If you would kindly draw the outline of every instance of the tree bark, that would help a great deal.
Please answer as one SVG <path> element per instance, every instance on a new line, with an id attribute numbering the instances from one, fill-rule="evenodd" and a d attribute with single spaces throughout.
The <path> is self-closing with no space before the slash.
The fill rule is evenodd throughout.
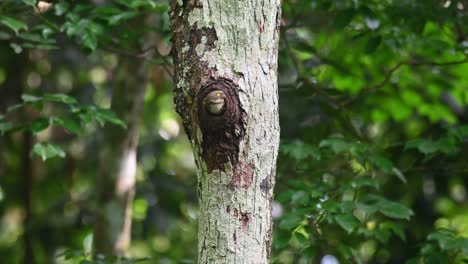
<path id="1" fill-rule="evenodd" d="M 137 163 L 136 155 L 138 142 L 138 131 L 144 96 L 149 77 L 148 66 L 146 60 L 127 57 L 123 57 L 119 67 L 121 71 L 117 75 L 117 80 L 113 91 L 111 107 L 112 111 L 128 125 L 126 129 L 110 125 L 106 126 L 104 133 L 104 144 L 101 152 L 99 174 L 97 180 L 97 206 L 95 215 L 94 236 L 93 242 L 95 253 L 100 253 L 107 256 L 116 255 L 123 256 L 130 243 L 131 235 L 132 210 Z"/>
<path id="2" fill-rule="evenodd" d="M 172 0 L 170 12 L 175 70 L 175 99 L 176 109 L 183 121 L 184 127 L 193 148 L 198 170 L 198 192 L 200 205 L 198 263 L 269 263 L 272 221 L 271 210 L 279 135 L 277 80 L 277 57 L 280 17 L 280 0 L 251 0 L 247 1 L 233 0 Z"/>

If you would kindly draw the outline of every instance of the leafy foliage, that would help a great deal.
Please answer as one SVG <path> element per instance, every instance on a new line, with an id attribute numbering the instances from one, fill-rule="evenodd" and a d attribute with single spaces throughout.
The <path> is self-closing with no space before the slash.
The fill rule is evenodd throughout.
<path id="1" fill-rule="evenodd" d="M 466 94 L 466 78 L 458 72 L 467 67 L 466 46 L 466 8 L 461 1 L 429 2 L 399 1 L 299 1 L 284 2 L 279 64 L 280 74 L 280 103 L 282 126 L 283 141 L 278 166 L 277 198 L 284 211 L 277 225 L 273 247 L 275 254 L 274 263 L 320 263 L 321 257 L 329 253 L 345 263 L 402 263 L 414 257 L 423 263 L 459 263 L 467 253 L 451 251 L 446 247 L 437 247 L 437 262 L 426 254 L 432 250 L 418 250 L 417 246 L 424 240 L 435 245 L 431 231 L 434 226 L 461 229 L 460 225 L 450 226 L 448 219 L 464 217 L 466 213 L 466 198 L 460 198 L 460 204 L 450 204 L 454 194 L 438 185 L 447 186 L 447 181 L 459 182 L 452 185 L 465 190 L 466 181 L 462 175 L 466 168 L 461 160 L 466 150 Z M 438 203 L 440 214 L 436 215 L 426 212 L 434 208 L 430 203 Z M 445 210 L 449 203 L 452 216 Z"/>
<path id="2" fill-rule="evenodd" d="M 274 227 L 272 263 L 320 263 L 323 256 L 332 255 L 342 263 L 462 263 L 467 262 L 468 212 L 466 165 L 468 130 L 467 2 L 463 1 L 356 1 L 290 0 L 284 1 L 279 57 L 280 118 L 282 130 L 282 140 L 277 168 L 276 207 L 280 208 Z M 38 262 L 79 263 L 193 263 L 196 258 L 196 187 L 192 154 L 173 111 L 170 76 L 170 59 L 159 54 L 159 50 L 169 49 L 169 32 L 166 1 L 147 0 L 86 2 L 82 1 L 23 1 L 0 1 L 0 155 L 0 175 L 18 175 L 23 169 L 22 150 L 26 144 L 18 132 L 31 135 L 35 143 L 28 151 L 44 160 L 54 157 L 66 157 L 35 165 L 32 187 L 32 224 L 24 228 L 21 218 L 27 208 L 17 190 L 24 184 L 19 177 L 0 177 L 0 255 L 9 263 L 17 263 L 24 249 L 20 240 L 25 231 L 32 235 Z M 94 134 L 94 124 L 113 124 L 117 130 L 126 127 L 109 109 L 109 100 L 122 56 L 140 58 L 156 51 L 156 56 L 145 58 L 153 63 L 151 84 L 146 95 L 140 133 L 139 160 L 136 199 L 134 203 L 132 260 L 108 257 L 91 260 L 90 212 L 100 138 Z M 147 32 L 156 35 L 157 43 L 146 50 L 140 47 Z M 151 26 L 134 26 L 152 18 Z"/>
<path id="3" fill-rule="evenodd" d="M 79 105 L 76 99 L 65 94 L 55 93 L 57 94 L 47 94 L 43 96 L 39 96 L 27 94 L 21 96 L 22 102 L 9 107 L 5 118 L 4 114 L 0 120 L 0 129 L 1 135 L 10 132 L 24 130 L 30 131 L 33 134 L 37 134 L 47 129 L 51 126 L 64 129 L 70 133 L 80 135 L 82 128 L 96 120 L 102 126 L 106 123 L 114 124 L 124 128 L 127 126 L 109 110 L 90 105 Z M 32 153 L 42 158 L 43 161 L 56 156 L 65 157 L 65 152 L 58 144 L 48 144 L 36 143 L 32 149 Z M 52 109 L 46 107 L 50 104 L 62 104 L 66 106 L 65 112 L 62 107 L 57 111 L 62 115 L 58 116 L 49 111 L 45 116 L 40 114 Z M 13 119 L 19 115 L 25 115 L 25 111 L 30 113 L 28 114 L 35 117 L 25 122 L 15 122 L 8 119 Z"/>

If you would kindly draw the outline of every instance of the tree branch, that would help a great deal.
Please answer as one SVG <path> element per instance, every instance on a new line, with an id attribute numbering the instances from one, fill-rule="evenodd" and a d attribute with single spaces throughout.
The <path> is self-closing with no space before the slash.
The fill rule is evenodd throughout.
<path id="1" fill-rule="evenodd" d="M 370 93 L 374 92 L 378 89 L 383 87 L 389 83 L 395 72 L 403 66 L 413 66 L 417 67 L 422 66 L 450 66 L 463 64 L 468 63 L 468 57 L 463 58 L 465 59 L 445 62 L 425 61 L 420 61 L 410 60 L 397 63 L 397 64 L 389 69 L 386 73 L 382 81 L 374 85 L 366 87 L 361 90 L 358 95 L 344 102 L 341 106 L 347 106 L 356 102 L 363 98 L 366 93 Z"/>

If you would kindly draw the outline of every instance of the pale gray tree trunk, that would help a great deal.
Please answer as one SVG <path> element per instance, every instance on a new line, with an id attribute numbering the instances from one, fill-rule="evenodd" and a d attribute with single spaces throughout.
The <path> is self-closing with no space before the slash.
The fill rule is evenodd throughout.
<path id="1" fill-rule="evenodd" d="M 100 165 L 96 189 L 98 199 L 95 216 L 94 235 L 93 243 L 95 252 L 107 255 L 124 255 L 125 251 L 129 245 L 131 237 L 132 207 L 133 202 L 137 163 L 136 155 L 138 142 L 138 131 L 144 96 L 149 77 L 148 64 L 145 60 L 127 57 L 123 57 L 120 63 L 116 81 L 113 89 L 111 110 L 126 123 L 127 129 L 107 124 L 104 134 L 104 143 L 101 148 Z"/>
<path id="2" fill-rule="evenodd" d="M 277 153 L 279 142 L 278 102 L 277 87 L 277 57 L 280 17 L 280 0 L 172 0 L 170 12 L 176 85 L 175 92 L 175 104 L 193 148 L 198 170 L 198 192 L 200 205 L 198 263 L 256 264 L 269 262 L 272 220 L 271 211 Z"/>

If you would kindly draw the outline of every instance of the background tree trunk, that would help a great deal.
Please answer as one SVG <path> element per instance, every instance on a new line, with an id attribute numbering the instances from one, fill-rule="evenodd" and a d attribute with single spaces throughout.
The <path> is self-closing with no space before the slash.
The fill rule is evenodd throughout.
<path id="1" fill-rule="evenodd" d="M 94 252 L 108 255 L 123 255 L 128 247 L 131 239 L 132 210 L 137 163 L 136 155 L 138 142 L 138 131 L 144 96 L 149 76 L 147 62 L 143 59 L 123 57 L 119 67 L 121 72 L 117 72 L 117 79 L 113 90 L 111 110 L 128 125 L 126 129 L 114 126 L 106 126 L 104 134 L 104 142 L 100 160 L 100 170 L 97 183 L 97 205 L 95 217 L 94 236 Z"/>
<path id="2" fill-rule="evenodd" d="M 279 0 L 252 0 L 248 1 L 228 0 L 199 0 L 177 1 L 173 0 L 170 11 L 176 84 L 175 93 L 176 110 L 182 118 L 188 136 L 193 148 L 198 169 L 198 192 L 200 204 L 198 263 L 268 263 L 271 238 L 271 209 L 276 161 L 279 139 L 277 80 L 277 59 L 278 29 L 281 17 Z"/>

